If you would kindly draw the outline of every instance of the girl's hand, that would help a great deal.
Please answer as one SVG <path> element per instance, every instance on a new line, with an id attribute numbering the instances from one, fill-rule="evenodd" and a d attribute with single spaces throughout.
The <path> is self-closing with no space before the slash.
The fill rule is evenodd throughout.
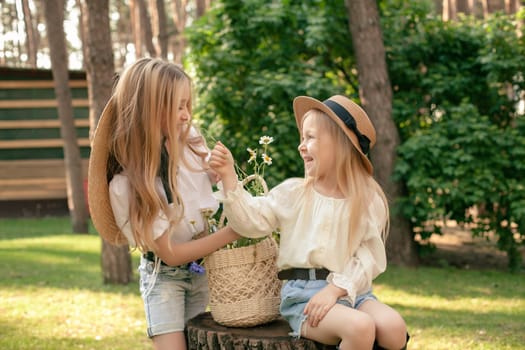
<path id="1" fill-rule="evenodd" d="M 219 141 L 217 143 L 211 152 L 209 160 L 209 164 L 212 170 L 213 170 L 219 175 L 222 180 L 225 191 L 230 190 L 234 188 L 237 182 L 237 177 L 234 166 L 234 160 L 230 150 Z"/>
<path id="2" fill-rule="evenodd" d="M 308 316 L 307 320 L 308 324 L 312 327 L 317 327 L 319 323 L 325 316 L 328 312 L 337 302 L 338 298 L 342 296 L 342 289 L 332 284 L 328 284 L 326 287 L 321 290 L 310 299 L 306 306 L 304 310 L 304 314 Z"/>
<path id="3" fill-rule="evenodd" d="M 212 169 L 208 169 L 206 172 L 208 176 L 208 177 L 213 185 L 217 184 L 221 179 L 220 175 Z"/>

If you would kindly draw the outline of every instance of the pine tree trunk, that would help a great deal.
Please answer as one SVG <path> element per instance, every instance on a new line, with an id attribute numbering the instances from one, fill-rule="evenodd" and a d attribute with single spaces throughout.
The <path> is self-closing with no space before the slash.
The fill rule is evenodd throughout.
<path id="1" fill-rule="evenodd" d="M 90 104 L 90 136 L 92 137 L 103 109 L 111 95 L 114 78 L 114 67 L 109 18 L 109 0 L 82 0 L 82 16 L 84 23 L 84 43 L 85 63 L 88 80 L 88 93 Z M 101 263 L 104 283 L 119 284 L 126 284 L 131 281 L 132 273 L 131 257 L 128 246 L 113 246 L 102 240 Z"/>
<path id="2" fill-rule="evenodd" d="M 43 1 L 50 52 L 51 63 L 55 88 L 55 93 L 58 105 L 58 114 L 60 122 L 60 128 L 61 136 L 64 141 L 64 156 L 65 162 L 68 205 L 74 233 L 88 233 L 87 212 L 84 190 L 84 183 L 81 158 L 74 121 L 71 92 L 69 86 L 69 77 L 67 51 L 63 24 L 64 14 L 64 2 L 61 0 L 47 0 Z"/>
<path id="3" fill-rule="evenodd" d="M 22 0 L 22 4 L 23 14 L 27 40 L 26 41 L 27 50 L 28 58 L 28 63 L 31 68 L 37 68 L 37 50 L 38 36 L 37 32 L 34 27 L 31 13 L 28 0 Z"/>
<path id="4" fill-rule="evenodd" d="M 168 39 L 166 17 L 166 13 L 165 4 L 163 0 L 155 0 L 150 2 L 151 6 L 151 14 L 153 31 L 153 35 L 156 40 L 155 43 L 156 51 L 162 59 L 167 59 Z"/>
<path id="5" fill-rule="evenodd" d="M 151 57 L 158 57 L 155 46 L 153 44 L 153 39 L 152 28 L 148 8 L 146 5 L 145 0 L 135 0 L 139 10 L 139 14 L 140 26 L 142 30 L 141 35 L 142 35 L 143 41 L 148 52 Z"/>
<path id="6" fill-rule="evenodd" d="M 196 0 L 196 17 L 199 18 L 203 16 L 206 13 L 208 5 L 206 1 L 207 0 Z"/>
<path id="7" fill-rule="evenodd" d="M 132 281 L 131 258 L 128 247 L 127 245 L 121 246 L 114 246 L 109 244 L 105 241 L 101 239 L 101 264 L 103 276 L 103 282 L 106 284 L 121 284 L 126 285 Z"/>
<path id="8" fill-rule="evenodd" d="M 175 27 L 175 38 L 173 44 L 173 50 L 174 62 L 181 63 L 186 43 L 182 34 L 186 25 L 187 15 L 186 10 L 187 0 L 172 0 L 172 12 L 173 20 Z"/>
<path id="9" fill-rule="evenodd" d="M 133 39 L 135 48 L 135 57 L 139 58 L 143 56 L 143 42 L 142 29 L 140 21 L 139 7 L 137 3 L 140 0 L 130 0 L 129 3 L 131 23 L 131 27 L 133 35 Z"/>
<path id="10" fill-rule="evenodd" d="M 404 194 L 404 187 L 402 183 L 396 182 L 391 179 L 394 168 L 396 156 L 396 149 L 400 142 L 400 139 L 397 128 L 392 118 L 392 91 L 386 64 L 385 52 L 376 1 L 370 0 L 346 0 L 349 16 L 349 25 L 352 36 L 357 65 L 361 104 L 369 115 L 376 129 L 377 135 L 377 142 L 371 154 L 375 170 L 375 176 L 391 202 L 391 210 L 390 231 L 387 243 L 387 255 L 390 262 L 397 265 L 417 265 L 418 261 L 410 223 L 407 219 L 397 213 L 394 202 Z"/>

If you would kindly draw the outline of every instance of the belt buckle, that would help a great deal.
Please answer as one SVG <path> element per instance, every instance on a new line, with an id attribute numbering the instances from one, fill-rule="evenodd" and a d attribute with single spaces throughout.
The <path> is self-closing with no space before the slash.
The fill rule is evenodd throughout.
<path id="1" fill-rule="evenodd" d="M 312 268 L 309 268 L 308 270 L 308 274 L 309 280 L 314 280 L 318 279 L 316 277 L 316 269 Z"/>

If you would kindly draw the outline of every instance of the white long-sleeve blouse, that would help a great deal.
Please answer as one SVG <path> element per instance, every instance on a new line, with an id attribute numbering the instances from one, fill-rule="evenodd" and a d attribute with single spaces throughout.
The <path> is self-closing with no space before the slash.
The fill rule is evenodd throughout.
<path id="1" fill-rule="evenodd" d="M 251 196 L 239 182 L 233 191 L 216 193 L 217 198 L 223 202 L 225 214 L 232 229 L 244 236 L 254 238 L 270 235 L 275 230 L 280 230 L 280 247 L 277 264 L 279 270 L 291 268 L 327 268 L 330 272 L 327 281 L 347 291 L 347 298 L 353 306 L 356 296 L 371 290 L 372 280 L 386 269 L 386 255 L 381 229 L 387 215 L 378 194 L 371 202 L 368 217 L 362 219 L 359 230 L 353 234 L 353 248 L 349 248 L 349 203 L 347 199 L 339 199 L 325 196 L 317 192 L 310 186 L 306 187 L 303 179 L 296 178 L 287 180 L 275 187 L 265 196 Z"/>
<path id="2" fill-rule="evenodd" d="M 178 168 L 177 179 L 177 187 L 184 205 L 184 217 L 173 230 L 173 239 L 177 242 L 185 242 L 191 240 L 193 236 L 201 232 L 205 229 L 205 224 L 202 212 L 204 210 L 210 210 L 212 214 L 218 209 L 219 204 L 213 193 L 212 183 L 208 174 L 205 170 L 193 170 L 186 167 L 182 161 Z M 128 177 L 125 173 L 121 173 L 114 176 L 109 185 L 109 189 L 110 201 L 115 218 L 117 224 L 127 239 L 130 246 L 135 248 L 136 244 L 133 236 L 129 218 L 130 199 L 129 182 Z M 164 212 L 159 211 L 157 219 L 154 221 L 151 233 L 154 239 L 159 238 L 169 227 L 169 222 Z M 199 157 L 185 147 L 184 151 L 186 159 L 192 168 L 197 169 L 202 166 Z M 160 177 L 156 177 L 156 187 L 158 192 L 165 197 L 165 193 Z"/>

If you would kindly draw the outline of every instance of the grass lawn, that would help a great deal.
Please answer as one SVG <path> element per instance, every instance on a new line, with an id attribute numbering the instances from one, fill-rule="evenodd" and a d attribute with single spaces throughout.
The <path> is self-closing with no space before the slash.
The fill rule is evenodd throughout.
<path id="1" fill-rule="evenodd" d="M 127 286 L 111 286 L 103 284 L 100 268 L 100 239 L 95 233 L 78 235 L 71 234 L 68 219 L 45 218 L 47 219 L 0 220 L 0 267 L 2 274 L 0 280 L 0 349 L 7 350 L 41 349 L 45 350 L 76 349 L 116 350 L 121 349 L 153 349 L 145 333 L 145 320 L 135 274 L 135 281 Z M 416 269 L 391 267 L 375 281 L 375 293 L 383 301 L 399 310 L 407 321 L 412 338 L 408 349 L 437 350 L 490 350 L 525 349 L 525 274 L 511 274 L 505 271 L 483 271 L 420 267 Z M 134 268 L 138 263 L 138 253 L 133 253 Z"/>

